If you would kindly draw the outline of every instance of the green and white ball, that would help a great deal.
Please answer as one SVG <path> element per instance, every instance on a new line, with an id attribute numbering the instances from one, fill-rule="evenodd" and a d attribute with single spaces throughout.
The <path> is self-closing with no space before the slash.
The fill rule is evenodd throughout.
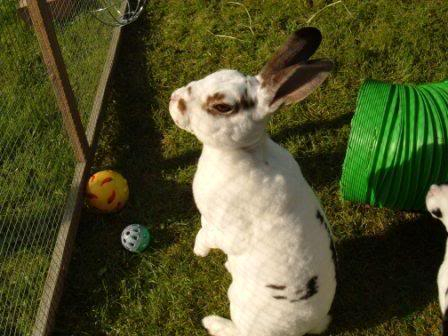
<path id="1" fill-rule="evenodd" d="M 149 231 L 146 227 L 139 224 L 133 224 L 126 227 L 123 231 L 121 235 L 121 242 L 124 248 L 132 252 L 140 253 L 146 249 L 149 244 L 151 237 Z"/>

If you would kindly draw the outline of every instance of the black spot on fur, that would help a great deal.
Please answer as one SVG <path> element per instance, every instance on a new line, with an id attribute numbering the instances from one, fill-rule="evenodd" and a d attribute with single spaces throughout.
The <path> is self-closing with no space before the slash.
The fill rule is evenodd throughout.
<path id="1" fill-rule="evenodd" d="M 287 297 L 283 296 L 273 296 L 274 299 L 283 300 L 283 299 L 287 299 Z"/>
<path id="2" fill-rule="evenodd" d="M 331 235 L 330 237 L 330 248 L 332 252 L 332 258 L 335 264 L 336 264 L 336 251 L 333 240 L 331 239 Z"/>
<path id="3" fill-rule="evenodd" d="M 438 208 L 431 211 L 431 212 L 434 216 L 438 218 L 442 218 L 443 217 L 442 214 L 441 210 Z"/>
<path id="4" fill-rule="evenodd" d="M 317 210 L 316 217 L 320 222 L 321 224 L 325 224 L 325 220 L 323 214 L 319 211 L 321 210 Z"/>
<path id="5" fill-rule="evenodd" d="M 283 285 L 279 285 L 269 284 L 270 285 L 266 285 L 266 287 L 279 290 L 282 290 L 286 288 L 287 287 Z"/>
<path id="6" fill-rule="evenodd" d="M 318 209 L 316 213 L 316 217 L 320 222 L 321 224 L 325 226 L 326 229 L 330 239 L 330 250 L 331 248 L 333 262 L 336 264 L 337 263 L 336 256 L 336 251 L 332 237 L 331 233 L 323 215 L 319 209 Z"/>
<path id="7" fill-rule="evenodd" d="M 254 107 L 256 104 L 256 100 L 253 99 L 249 97 L 246 89 L 246 91 L 241 98 L 240 103 L 241 107 L 246 110 L 246 109 L 250 109 Z"/>
<path id="8" fill-rule="evenodd" d="M 318 293 L 318 283 L 317 285 L 318 276 L 313 276 L 307 283 L 306 288 L 306 292 L 301 298 L 300 296 L 300 300 L 305 300 L 310 298 L 316 294 Z"/>

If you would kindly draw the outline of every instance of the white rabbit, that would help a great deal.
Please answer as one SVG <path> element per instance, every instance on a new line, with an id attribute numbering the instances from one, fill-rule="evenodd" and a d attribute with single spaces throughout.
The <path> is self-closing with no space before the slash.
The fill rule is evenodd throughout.
<path id="1" fill-rule="evenodd" d="M 448 185 L 436 186 L 438 185 L 432 185 L 426 197 L 426 205 L 428 210 L 434 218 L 440 219 L 448 232 Z M 443 318 L 442 333 L 444 336 L 448 336 L 448 302 L 447 298 L 448 294 L 448 241 L 447 239 L 445 250 L 445 255 L 442 263 L 439 269 L 437 281 L 438 289 L 439 302 Z"/>
<path id="2" fill-rule="evenodd" d="M 321 205 L 303 176 L 299 167 L 291 154 L 270 139 L 264 130 L 269 117 L 284 104 L 298 102 L 307 96 L 327 78 L 333 64 L 327 60 L 307 61 L 320 44 L 322 38 L 318 29 L 305 27 L 294 33 L 257 76 L 247 76 L 235 70 L 221 70 L 176 90 L 171 97 L 169 108 L 173 120 L 179 127 L 192 133 L 204 144 L 193 184 L 194 199 L 201 214 L 202 227 L 195 238 L 194 254 L 205 257 L 212 248 L 218 248 L 229 256 L 225 266 L 233 276 L 229 292 L 231 320 L 216 316 L 206 317 L 201 321 L 210 334 L 216 336 L 297 336 L 309 333 L 323 333 L 330 321 L 329 312 L 336 289 L 335 268 L 331 237 Z"/>

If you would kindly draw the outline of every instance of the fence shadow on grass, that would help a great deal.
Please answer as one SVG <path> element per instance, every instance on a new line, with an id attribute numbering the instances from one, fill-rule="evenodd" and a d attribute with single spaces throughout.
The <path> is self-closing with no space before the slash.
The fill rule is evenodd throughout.
<path id="1" fill-rule="evenodd" d="M 103 335 L 104 331 L 91 313 L 92 309 L 107 307 L 109 317 L 114 311 L 121 312 L 120 308 L 115 309 L 108 301 L 120 292 L 120 286 L 129 274 L 135 273 L 144 256 L 131 254 L 122 248 L 119 240 L 121 232 L 126 225 L 138 223 L 148 226 L 154 239 L 147 253 L 166 248 L 178 240 L 178 229 L 170 227 L 170 223 L 175 223 L 195 213 L 195 209 L 190 185 L 183 185 L 164 179 L 163 172 L 167 164 L 171 167 L 190 164 L 195 158 L 195 153 L 189 153 L 187 156 L 166 161 L 163 157 L 161 144 L 162 136 L 151 115 L 152 110 L 158 110 L 155 85 L 145 57 L 149 49 L 143 38 L 151 35 L 151 26 L 146 15 L 142 15 L 138 22 L 125 28 L 111 85 L 111 97 L 102 132 L 107 136 L 104 150 L 100 144 L 93 170 L 109 168 L 119 171 L 127 178 L 130 188 L 130 197 L 127 205 L 119 214 L 105 215 L 96 214 L 84 209 L 83 211 L 74 254 L 69 270 L 67 285 L 64 294 L 55 331 L 55 335 L 88 331 L 93 335 Z"/>
<path id="2" fill-rule="evenodd" d="M 155 81 L 151 76 L 151 71 L 147 66 L 147 61 L 145 57 L 148 53 L 148 49 L 141 37 L 150 36 L 148 19 L 143 15 L 138 24 L 129 26 L 123 39 L 122 50 L 126 51 L 121 54 L 113 85 L 114 109 L 116 114 L 118 133 L 113 143 L 116 150 L 114 169 L 122 172 L 128 181 L 131 193 L 129 202 L 123 214 L 124 220 L 128 223 L 134 222 L 144 224 L 151 228 L 153 235 L 156 239 L 151 246 L 155 249 L 165 248 L 176 240 L 175 230 L 171 230 L 169 225 L 164 224 L 181 221 L 189 214 L 193 214 L 195 210 L 190 184 L 180 184 L 165 178 L 163 172 L 182 167 L 186 167 L 196 160 L 200 153 L 192 152 L 170 159 L 164 159 L 162 151 L 162 135 L 151 114 L 154 110 L 166 110 L 166 118 L 171 120 L 168 111 L 168 101 L 160 103 L 154 98 L 161 95 L 155 88 Z"/>

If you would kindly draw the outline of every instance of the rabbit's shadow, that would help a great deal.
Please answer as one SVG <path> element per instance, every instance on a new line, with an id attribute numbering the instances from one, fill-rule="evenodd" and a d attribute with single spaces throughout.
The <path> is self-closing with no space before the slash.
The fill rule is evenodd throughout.
<path id="1" fill-rule="evenodd" d="M 412 220 L 396 221 L 385 234 L 360 237 L 343 241 L 336 247 L 339 259 L 338 270 L 338 288 L 333 311 L 334 319 L 334 324 L 329 332 L 331 334 L 349 330 L 364 330 L 395 317 L 402 317 L 423 309 L 428 303 L 436 298 L 437 288 L 436 281 L 438 268 L 443 258 L 445 234 L 444 227 L 426 215 Z"/>
<path id="2" fill-rule="evenodd" d="M 304 176 L 314 189 L 321 189 L 330 185 L 338 180 L 341 174 L 342 164 L 346 150 L 346 146 L 345 142 L 340 142 L 333 147 L 330 151 L 321 151 L 316 153 L 300 154 L 294 157 L 300 166 Z M 317 131 L 327 131 L 339 129 L 349 124 L 353 115 L 352 113 L 345 113 L 335 118 L 328 120 L 309 121 L 293 127 L 286 128 L 271 137 L 278 143 L 282 143 L 291 136 L 302 135 L 309 133 L 313 133 Z"/>
<path id="3" fill-rule="evenodd" d="M 283 128 L 282 130 L 272 136 L 273 140 L 277 142 L 281 142 L 287 138 L 291 136 L 299 134 L 303 134 L 313 132 L 317 130 L 323 130 L 338 129 L 350 123 L 354 113 L 348 112 L 331 119 L 323 120 L 311 120 L 296 126 Z"/>

